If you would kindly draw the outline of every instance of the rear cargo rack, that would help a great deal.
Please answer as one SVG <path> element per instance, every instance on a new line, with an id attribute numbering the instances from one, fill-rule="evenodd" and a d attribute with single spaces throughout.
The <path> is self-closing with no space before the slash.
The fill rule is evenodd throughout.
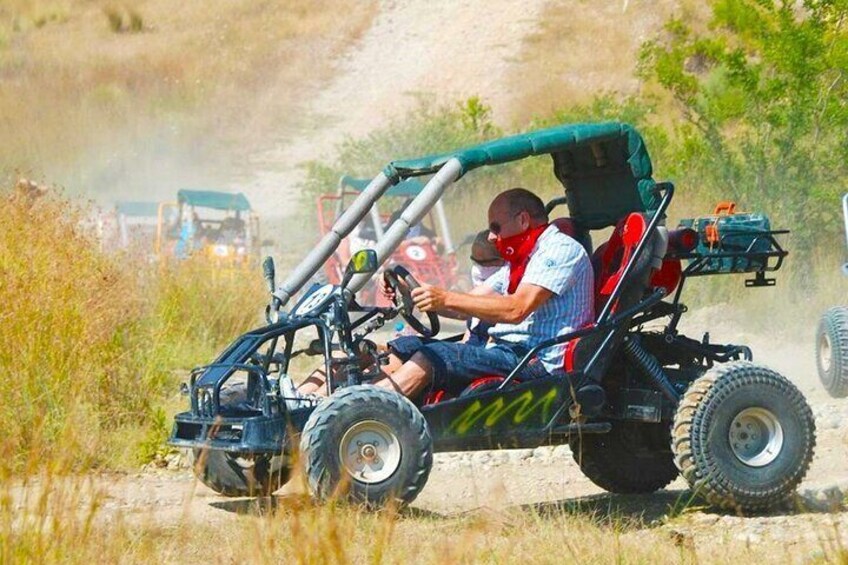
<path id="1" fill-rule="evenodd" d="M 685 253 L 669 253 L 668 257 L 689 261 L 682 274 L 686 277 L 725 274 L 754 273 L 754 278 L 745 281 L 745 287 L 774 286 L 775 279 L 765 277 L 765 273 L 776 271 L 781 268 L 788 251 L 784 250 L 775 236 L 789 233 L 789 230 L 778 230 L 764 231 L 754 234 L 749 231 L 727 229 L 721 232 L 719 241 L 711 249 L 694 251 Z M 740 237 L 750 238 L 745 249 L 729 251 L 728 248 L 734 246 L 729 241 L 738 241 Z"/>

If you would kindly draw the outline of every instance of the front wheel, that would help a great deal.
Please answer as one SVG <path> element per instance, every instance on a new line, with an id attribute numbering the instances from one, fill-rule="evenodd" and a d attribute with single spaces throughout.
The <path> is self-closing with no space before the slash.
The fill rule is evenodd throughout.
<path id="1" fill-rule="evenodd" d="M 692 383 L 678 405 L 672 432 L 672 447 L 676 464 L 694 492 L 715 506 L 740 512 L 760 512 L 783 505 L 792 495 L 806 473 L 811 461 L 815 445 L 815 425 L 812 413 L 803 395 L 788 379 L 771 370 L 748 362 L 738 361 L 714 368 Z"/>
<path id="2" fill-rule="evenodd" d="M 280 488 L 289 480 L 290 470 L 283 456 L 257 455 L 246 453 L 235 453 L 209 449 L 192 449 L 190 453 L 190 462 L 195 475 L 202 483 L 219 494 L 232 497 L 251 496 L 267 496 Z M 247 402 L 248 397 L 246 383 L 238 382 L 222 388 L 220 399 L 222 405 L 235 406 Z"/>
<path id="3" fill-rule="evenodd" d="M 835 307 L 830 309 L 822 316 L 817 330 L 816 341 L 816 359 L 819 378 L 827 391 L 833 398 L 843 398 L 848 396 L 848 307 Z"/>
<path id="4" fill-rule="evenodd" d="M 289 468 L 283 463 L 281 457 L 232 453 L 216 450 L 193 449 L 191 453 L 192 467 L 197 478 L 205 485 L 219 494 L 230 497 L 255 496 L 267 496 L 280 488 L 288 481 L 290 474 Z"/>
<path id="5" fill-rule="evenodd" d="M 321 501 L 340 495 L 352 502 L 363 504 L 371 508 L 378 508 L 393 502 L 404 505 L 413 501 L 425 484 L 431 470 L 433 456 L 432 441 L 425 418 L 410 401 L 399 394 L 369 385 L 347 387 L 334 394 L 316 408 L 305 425 L 301 437 L 301 457 L 311 494 Z"/>

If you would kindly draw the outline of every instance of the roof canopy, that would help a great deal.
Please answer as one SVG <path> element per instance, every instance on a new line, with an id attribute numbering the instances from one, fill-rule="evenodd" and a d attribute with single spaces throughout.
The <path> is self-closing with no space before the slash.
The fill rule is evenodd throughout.
<path id="1" fill-rule="evenodd" d="M 155 202 L 139 201 L 122 201 L 116 203 L 116 211 L 120 214 L 129 217 L 157 217 L 158 215 L 159 203 Z"/>
<path id="2" fill-rule="evenodd" d="M 182 189 L 178 191 L 178 202 L 193 206 L 209 208 L 221 210 L 250 211 L 251 207 L 246 197 L 243 193 L 232 193 L 219 191 Z"/>
<path id="3" fill-rule="evenodd" d="M 614 122 L 592 124 L 570 124 L 507 137 L 456 151 L 407 160 L 393 161 L 383 171 L 392 181 L 436 173 L 450 159 L 457 159 L 461 165 L 461 176 L 478 167 L 505 163 L 548 153 L 553 158 L 555 175 L 564 186 L 571 217 L 586 228 L 595 229 L 613 225 L 630 212 L 653 212 L 659 205 L 659 198 L 654 189 L 651 161 L 641 135 L 631 125 Z"/>
<path id="4" fill-rule="evenodd" d="M 410 197 L 418 195 L 424 187 L 423 183 L 413 178 L 408 178 L 389 188 L 384 194 L 386 196 L 401 196 Z M 341 180 L 342 184 L 352 188 L 357 191 L 361 192 L 366 188 L 372 179 L 359 179 L 344 175 Z"/>

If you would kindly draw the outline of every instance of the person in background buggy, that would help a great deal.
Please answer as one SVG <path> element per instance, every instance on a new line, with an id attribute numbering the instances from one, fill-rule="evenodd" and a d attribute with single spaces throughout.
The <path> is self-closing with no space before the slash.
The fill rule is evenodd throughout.
<path id="1" fill-rule="evenodd" d="M 405 238 L 407 242 L 420 245 L 431 244 L 436 250 L 440 249 L 441 241 L 435 231 L 426 226 L 422 221 L 411 226 Z M 399 208 L 391 214 L 386 224 L 386 227 L 390 226 L 397 220 L 410 204 L 414 198 L 408 197 Z"/>

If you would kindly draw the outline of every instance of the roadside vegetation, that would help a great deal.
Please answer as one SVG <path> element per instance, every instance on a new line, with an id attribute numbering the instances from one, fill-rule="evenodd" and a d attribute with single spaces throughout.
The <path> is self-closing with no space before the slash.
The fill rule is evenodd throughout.
<path id="1" fill-rule="evenodd" d="M 0 463 L 0 477 L 29 474 L 48 467 L 57 471 L 134 467 L 155 457 L 170 426 L 164 412 L 187 368 L 212 360 L 216 352 L 236 335 L 258 322 L 261 282 L 236 272 L 223 274 L 199 261 L 174 266 L 159 266 L 128 257 L 102 254 L 97 241 L 85 231 L 84 210 L 53 193 L 37 197 L 14 190 L 3 194 L 0 206 L 0 301 L 4 306 L 0 314 L 0 394 L 3 399 L 0 421 L 4 434 Z"/>

